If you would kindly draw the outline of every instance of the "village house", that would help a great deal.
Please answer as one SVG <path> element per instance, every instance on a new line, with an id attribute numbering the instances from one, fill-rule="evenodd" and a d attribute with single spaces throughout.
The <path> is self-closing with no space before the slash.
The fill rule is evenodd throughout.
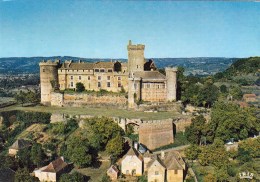
<path id="1" fill-rule="evenodd" d="M 164 182 L 165 180 L 166 167 L 164 165 L 160 158 L 156 155 L 148 164 L 147 169 L 148 167 L 147 177 L 148 175 L 148 181 L 151 182 Z"/>
<path id="2" fill-rule="evenodd" d="M 15 141 L 11 147 L 9 147 L 9 155 L 14 156 L 16 156 L 17 152 L 20 150 L 31 146 L 31 143 L 28 141 L 23 139 L 19 139 Z"/>
<path id="3" fill-rule="evenodd" d="M 62 174 L 67 173 L 70 171 L 71 167 L 71 165 L 65 162 L 63 157 L 60 157 L 50 163 L 46 166 L 43 167 L 39 169 L 35 169 L 34 172 L 35 177 L 37 177 L 40 181 L 49 182 L 54 182 L 58 181 L 59 178 Z"/>
<path id="4" fill-rule="evenodd" d="M 256 100 L 256 94 L 244 94 L 243 96 L 243 100 L 246 102 L 255 102 Z"/>
<path id="5" fill-rule="evenodd" d="M 130 148 L 126 155 L 123 158 L 121 164 L 121 173 L 125 175 L 137 176 L 141 176 L 143 173 L 143 158 L 141 154 L 135 149 L 134 148 Z"/>
<path id="6" fill-rule="evenodd" d="M 107 176 L 109 176 L 112 181 L 116 181 L 117 180 L 119 171 L 115 165 L 111 165 L 109 169 L 107 171 Z"/>
<path id="7" fill-rule="evenodd" d="M 143 174 L 147 175 L 148 181 L 149 182 L 183 182 L 187 171 L 186 165 L 179 152 L 175 151 L 164 153 L 163 151 L 160 155 L 156 154 L 150 154 L 147 152 L 142 155 L 135 149 L 133 148 L 132 147 L 124 157 L 121 164 L 121 170 L 122 174 L 135 176 L 140 176 Z M 137 175 L 137 169 L 139 169 L 138 172 L 139 174 Z M 142 169 L 145 170 L 141 173 Z"/>

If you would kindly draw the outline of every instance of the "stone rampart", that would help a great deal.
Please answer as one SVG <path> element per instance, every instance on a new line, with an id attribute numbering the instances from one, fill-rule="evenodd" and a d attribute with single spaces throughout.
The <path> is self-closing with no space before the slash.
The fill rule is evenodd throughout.
<path id="1" fill-rule="evenodd" d="M 174 132 L 173 123 L 172 119 L 165 119 L 167 120 L 151 121 L 146 121 L 142 123 L 139 127 L 139 142 L 143 144 L 151 150 L 167 145 L 168 145 L 174 142 Z"/>
<path id="2" fill-rule="evenodd" d="M 52 106 L 63 106 L 80 107 L 84 106 L 99 107 L 110 107 L 112 106 L 125 109 L 127 106 L 127 97 L 126 99 L 124 95 L 101 95 L 101 96 L 93 94 L 77 93 L 78 94 L 56 93 L 52 92 L 51 97 L 52 98 L 51 103 Z"/>
<path id="3" fill-rule="evenodd" d="M 191 125 L 191 118 L 189 117 L 185 118 L 178 119 L 174 121 L 176 133 L 177 132 L 183 131 L 181 132 L 185 131 L 185 128 Z"/>

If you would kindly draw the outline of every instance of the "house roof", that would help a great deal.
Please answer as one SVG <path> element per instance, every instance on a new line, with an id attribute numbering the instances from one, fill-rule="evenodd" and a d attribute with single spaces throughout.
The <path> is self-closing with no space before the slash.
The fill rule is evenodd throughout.
<path id="1" fill-rule="evenodd" d="M 255 98 L 256 96 L 256 94 L 244 94 L 243 97 L 246 98 Z"/>
<path id="2" fill-rule="evenodd" d="M 45 168 L 41 171 L 45 172 L 49 172 L 56 173 L 68 166 L 69 165 L 65 162 L 64 161 L 62 158 L 63 157 L 60 157 L 48 164 L 46 167 L 47 168 Z"/>
<path id="3" fill-rule="evenodd" d="M 143 158 L 142 155 L 135 149 L 132 147 L 128 150 L 128 151 L 124 157 L 125 158 L 127 156 L 137 156 L 142 162 Z"/>
<path id="4" fill-rule="evenodd" d="M 117 173 L 119 172 L 119 171 L 115 165 L 111 165 L 109 169 L 108 168 L 108 172 L 112 172 L 113 171 Z"/>
<path id="5" fill-rule="evenodd" d="M 165 75 L 162 74 L 158 71 L 136 71 L 138 72 L 134 72 L 134 77 L 142 78 L 144 80 L 154 81 L 159 80 L 163 80 L 163 82 L 166 78 Z"/>
<path id="6" fill-rule="evenodd" d="M 148 162 L 147 167 L 148 168 L 149 168 L 154 164 L 152 163 L 157 162 L 164 168 L 166 168 L 165 164 L 163 162 L 158 156 L 159 155 L 154 155 L 156 156 L 153 156 L 151 161 Z"/>
<path id="7" fill-rule="evenodd" d="M 10 149 L 14 149 L 18 150 L 21 149 L 31 146 L 30 142 L 26 140 L 22 139 L 17 139 L 19 140 L 16 140 L 10 148 Z"/>
<path id="8" fill-rule="evenodd" d="M 7 168 L 2 168 L 4 169 L 0 169 L 0 182 L 14 182 L 15 171 L 11 170 L 13 169 Z"/>
<path id="9" fill-rule="evenodd" d="M 171 151 L 173 152 L 169 152 L 165 154 L 165 158 L 163 159 L 163 163 L 164 163 L 168 171 L 169 170 L 180 170 L 184 169 L 183 166 L 184 164 L 185 166 L 185 163 L 179 153 L 175 151 Z"/>
<path id="10" fill-rule="evenodd" d="M 95 63 L 94 64 L 94 68 L 114 68 L 114 64 L 116 63 L 112 62 L 97 62 Z"/>

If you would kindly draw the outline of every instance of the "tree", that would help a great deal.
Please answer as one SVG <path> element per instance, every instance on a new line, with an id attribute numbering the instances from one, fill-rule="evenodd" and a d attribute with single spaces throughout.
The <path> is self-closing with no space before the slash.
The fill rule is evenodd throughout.
<path id="1" fill-rule="evenodd" d="M 120 155 L 121 153 L 122 155 L 123 149 L 123 144 L 124 144 L 122 136 L 121 136 L 118 134 L 117 136 L 108 141 L 107 145 L 106 146 L 106 151 L 110 154 L 116 157 Z"/>
<path id="2" fill-rule="evenodd" d="M 29 168 L 31 164 L 30 155 L 30 151 L 28 147 L 27 148 L 21 149 L 17 152 L 17 156 L 19 163 L 19 165 L 25 167 Z"/>
<path id="3" fill-rule="evenodd" d="M 87 140 L 79 137 L 80 136 L 71 136 L 73 137 L 69 138 L 67 145 L 67 149 L 65 153 L 65 155 L 69 160 L 75 164 L 80 167 L 84 167 L 90 165 L 92 160 L 92 156 L 90 154 L 90 148 L 89 144 Z"/>
<path id="4" fill-rule="evenodd" d="M 15 182 L 35 182 L 39 181 L 38 178 L 30 176 L 30 174 L 27 168 L 19 168 L 15 173 Z"/>
<path id="5" fill-rule="evenodd" d="M 203 179 L 203 181 L 208 182 L 217 182 L 216 176 L 214 174 L 210 173 L 208 173 Z"/>
<path id="6" fill-rule="evenodd" d="M 200 91 L 198 97 L 198 98 L 200 102 L 201 103 L 202 103 L 204 107 L 209 106 L 207 107 L 211 107 L 213 104 L 217 99 L 219 94 L 219 90 L 218 87 L 213 84 L 214 83 L 207 82 Z"/>
<path id="7" fill-rule="evenodd" d="M 201 148 L 201 152 L 198 157 L 199 161 L 200 164 L 204 166 L 211 165 L 212 165 L 217 169 L 219 169 L 227 166 L 229 162 L 228 160 L 228 156 L 223 145 L 221 146 L 220 146 L 217 144 L 214 144 L 210 145 L 204 146 Z"/>
<path id="8" fill-rule="evenodd" d="M 38 143 L 34 143 L 31 149 L 31 160 L 36 166 L 37 164 L 37 167 L 41 166 L 42 162 L 43 163 L 45 155 L 42 148 L 42 145 Z"/>
<path id="9" fill-rule="evenodd" d="M 227 93 L 228 90 L 227 89 L 226 85 L 221 85 L 220 88 L 221 93 Z"/>
<path id="10" fill-rule="evenodd" d="M 205 134 L 205 130 L 206 120 L 202 115 L 199 115 L 192 119 L 192 122 L 190 126 L 186 128 L 186 132 L 188 141 L 189 141 L 193 144 L 200 144 L 202 135 Z"/>
<path id="11" fill-rule="evenodd" d="M 209 124 L 214 134 L 214 138 L 220 138 L 223 142 L 230 140 L 230 138 L 234 138 L 235 140 L 244 139 L 251 135 L 257 134 L 260 129 L 260 124 L 257 120 L 255 113 L 255 109 L 253 108 L 241 108 L 236 104 L 228 102 L 216 102 L 212 110 L 211 115 L 211 120 Z"/>
<path id="12" fill-rule="evenodd" d="M 83 83 L 79 82 L 77 83 L 76 84 L 76 91 L 79 92 L 83 92 L 85 89 L 85 87 Z"/>
<path id="13" fill-rule="evenodd" d="M 84 182 L 84 176 L 81 174 L 77 172 L 73 172 L 72 174 L 62 174 L 59 180 L 59 182 Z"/>
<path id="14" fill-rule="evenodd" d="M 104 150 L 109 140 L 117 136 L 118 134 L 122 136 L 124 135 L 124 131 L 112 120 L 108 118 L 104 117 L 100 118 L 95 118 L 87 119 L 85 123 L 85 128 L 87 131 L 88 135 L 88 139 L 90 144 L 94 149 L 99 150 Z"/>
<path id="15" fill-rule="evenodd" d="M 193 145 L 189 146 L 188 148 L 186 148 L 184 152 L 186 157 L 188 158 L 186 159 L 193 160 L 197 159 L 199 154 L 201 151 L 198 145 Z"/>

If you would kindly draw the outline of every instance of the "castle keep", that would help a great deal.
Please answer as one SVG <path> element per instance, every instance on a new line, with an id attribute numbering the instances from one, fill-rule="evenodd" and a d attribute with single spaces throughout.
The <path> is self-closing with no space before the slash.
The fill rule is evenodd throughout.
<path id="1" fill-rule="evenodd" d="M 40 62 L 41 101 L 42 104 L 47 105 L 56 105 L 61 106 L 66 105 L 66 99 L 68 97 L 61 93 L 54 92 L 58 90 L 74 89 L 76 88 L 76 84 L 80 82 L 84 84 L 86 90 L 91 90 L 98 91 L 102 89 L 114 92 L 119 92 L 122 90 L 128 91 L 128 108 L 135 108 L 137 102 L 141 100 L 151 102 L 164 102 L 176 100 L 176 76 L 177 68 L 165 68 L 166 76 L 160 73 L 157 69 L 153 61 L 151 60 L 145 61 L 144 54 L 145 45 L 138 44 L 134 46 L 130 40 L 127 46 L 128 54 L 128 63 L 123 63 L 118 61 L 114 62 L 98 62 L 94 63 L 66 61 L 64 63 L 60 63 L 60 61 L 44 61 Z M 82 102 L 84 105 L 84 98 Z"/>

